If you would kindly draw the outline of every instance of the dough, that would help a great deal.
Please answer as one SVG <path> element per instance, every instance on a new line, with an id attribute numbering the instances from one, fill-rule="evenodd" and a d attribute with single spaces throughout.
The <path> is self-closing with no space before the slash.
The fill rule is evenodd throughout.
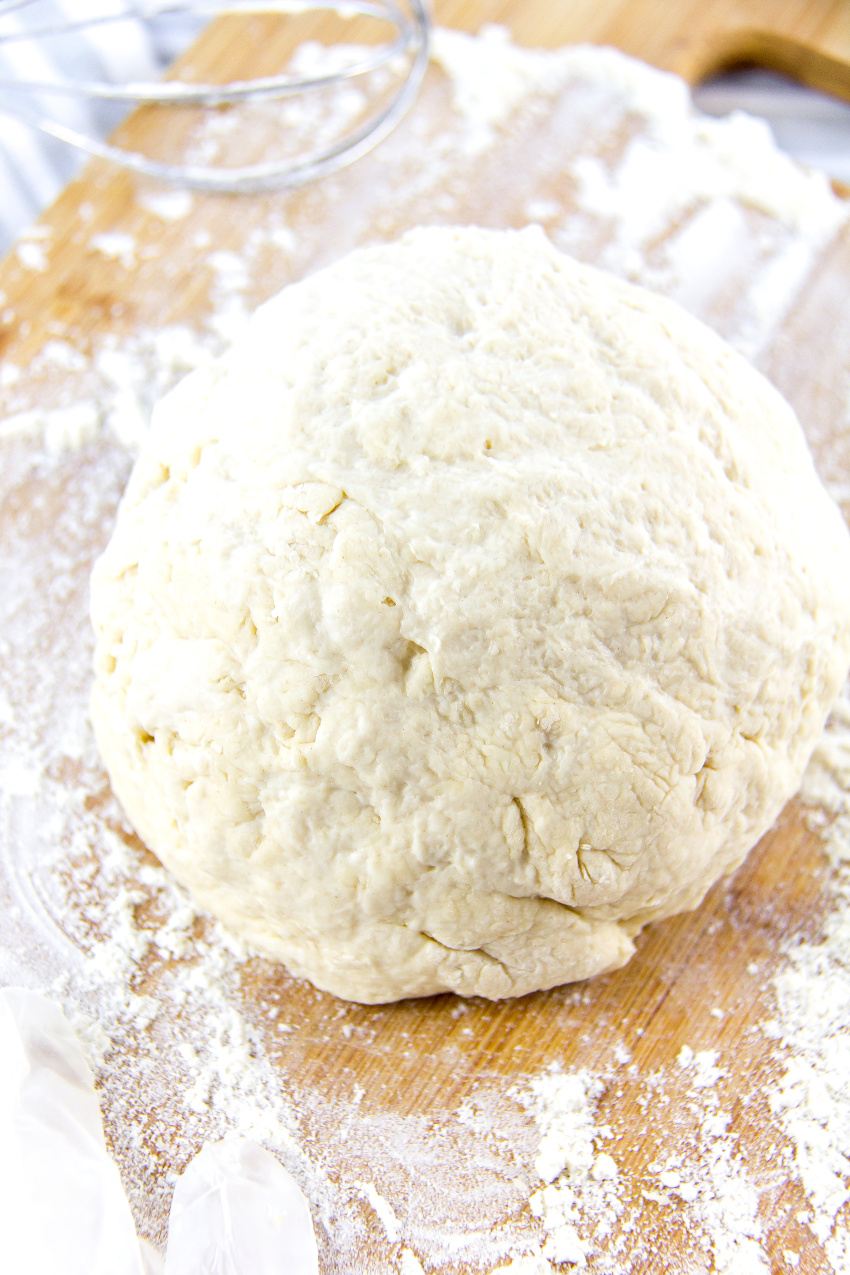
<path id="1" fill-rule="evenodd" d="M 326 990 L 365 1003 L 442 992 L 506 998 L 623 965 L 643 924 L 696 905 L 711 883 L 737 866 L 793 793 L 850 662 L 850 536 L 819 482 L 795 416 L 779 394 L 731 348 L 672 303 L 562 256 L 539 231 L 430 228 L 352 255 L 288 289 L 259 309 L 246 334 L 215 366 L 195 372 L 161 402 L 91 587 L 97 643 L 93 722 L 114 789 L 142 838 L 202 904 L 250 942 Z"/>

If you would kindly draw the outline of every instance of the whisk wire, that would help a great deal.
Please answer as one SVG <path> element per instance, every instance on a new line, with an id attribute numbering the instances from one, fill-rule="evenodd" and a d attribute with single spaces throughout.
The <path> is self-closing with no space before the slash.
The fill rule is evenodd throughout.
<path id="1" fill-rule="evenodd" d="M 35 111 L 24 103 L 0 103 L 0 109 L 34 128 L 92 156 L 115 162 L 140 174 L 206 191 L 255 192 L 299 186 L 355 161 L 385 138 L 407 111 L 417 93 L 428 64 L 430 22 L 425 0 L 408 0 L 409 13 L 392 0 L 233 0 L 229 3 L 212 0 L 165 0 L 56 24 L 0 34 L 0 45 L 15 39 L 44 39 L 112 22 L 189 12 L 209 18 L 226 14 L 295 13 L 329 9 L 342 16 L 368 16 L 392 23 L 397 37 L 328 72 L 310 75 L 278 74 L 214 85 L 175 80 L 130 82 L 120 85 L 98 80 L 14 80 L 0 77 L 0 88 L 158 106 L 216 106 L 281 98 L 333 86 L 368 74 L 406 55 L 408 69 L 384 106 L 335 143 L 297 160 L 271 161 L 238 167 L 165 163 L 90 136 Z M 31 4 L 34 0 L 0 0 L 0 17 Z"/>

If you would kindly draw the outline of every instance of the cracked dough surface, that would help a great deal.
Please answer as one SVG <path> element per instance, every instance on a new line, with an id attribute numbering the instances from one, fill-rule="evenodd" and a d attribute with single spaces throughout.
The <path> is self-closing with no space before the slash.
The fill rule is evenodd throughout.
<path id="1" fill-rule="evenodd" d="M 256 946 L 324 989 L 367 1003 L 450 990 L 494 998 L 519 995 L 622 965 L 642 924 L 696 905 L 712 882 L 738 865 L 795 789 L 850 660 L 850 537 L 818 481 L 796 418 L 777 392 L 723 341 L 671 303 L 558 254 L 540 231 L 418 229 L 396 244 L 363 250 L 287 289 L 259 310 L 245 335 L 219 363 L 194 373 L 161 403 L 91 586 L 97 642 L 93 722 L 115 791 L 140 835 L 203 905 Z"/>

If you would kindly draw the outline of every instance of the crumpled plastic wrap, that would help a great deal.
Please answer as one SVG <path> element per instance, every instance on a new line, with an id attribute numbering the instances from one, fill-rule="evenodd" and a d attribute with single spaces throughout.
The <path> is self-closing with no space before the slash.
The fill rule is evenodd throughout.
<path id="1" fill-rule="evenodd" d="M 308 1203 L 295 1182 L 273 1156 L 251 1140 L 230 1136 L 215 1144 L 206 1144 L 176 1183 L 169 1223 L 165 1275 L 288 1275 L 318 1275 L 317 1252 Z"/>
<path id="2" fill-rule="evenodd" d="M 164 1270 L 161 1257 L 137 1235 L 117 1169 L 107 1152 L 93 1078 L 75 1035 L 56 1004 L 29 990 L 9 988 L 0 991 L 0 1269 L 22 1275 L 277 1275 L 318 1275 L 317 1252 L 308 1203 L 293 1179 L 271 1154 L 250 1140 L 228 1135 L 221 1143 L 205 1145 L 178 1180 L 172 1205 Z"/>

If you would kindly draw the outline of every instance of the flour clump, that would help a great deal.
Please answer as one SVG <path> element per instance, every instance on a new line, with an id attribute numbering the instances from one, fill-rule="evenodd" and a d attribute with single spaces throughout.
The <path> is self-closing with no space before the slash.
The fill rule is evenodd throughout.
<path id="1" fill-rule="evenodd" d="M 850 536 L 818 480 L 796 418 L 777 392 L 719 338 L 671 303 L 561 255 L 540 232 L 436 228 L 416 230 L 394 245 L 364 249 L 286 290 L 257 311 L 246 334 L 219 363 L 197 370 L 160 403 L 91 587 L 97 643 L 93 722 L 114 789 L 142 838 L 205 907 L 259 948 L 323 988 L 364 1003 L 447 991 L 510 997 L 623 965 L 643 924 L 696 905 L 714 880 L 737 866 L 794 791 L 850 662 Z"/>

